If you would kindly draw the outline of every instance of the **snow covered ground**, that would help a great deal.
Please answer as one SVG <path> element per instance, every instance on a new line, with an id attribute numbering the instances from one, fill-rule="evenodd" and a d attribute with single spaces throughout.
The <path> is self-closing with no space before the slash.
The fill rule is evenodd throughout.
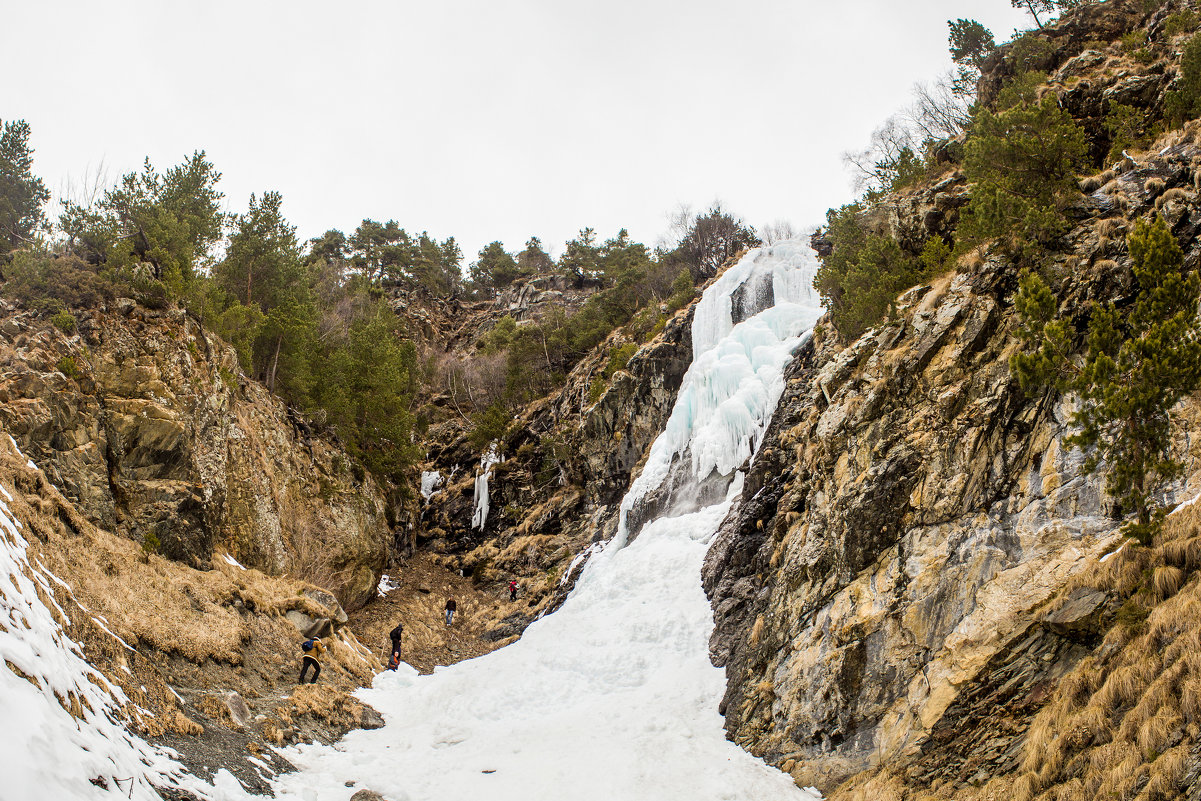
<path id="1" fill-rule="evenodd" d="M 692 514 L 650 521 L 628 545 L 624 532 L 592 556 L 572 594 L 559 611 L 531 625 L 518 643 L 421 678 L 412 669 L 382 674 L 360 695 L 384 714 L 388 725 L 376 731 L 355 731 L 336 746 L 300 746 L 285 753 L 302 771 L 277 780 L 279 797 L 307 801 L 345 801 L 357 788 L 371 788 L 392 801 L 548 801 L 809 799 L 816 797 L 726 740 L 717 708 L 724 689 L 724 673 L 708 662 L 707 643 L 714 622 L 700 583 L 701 566 L 709 543 L 742 485 L 736 477 L 725 500 Z M 706 291 L 694 323 L 695 360 L 683 383 L 671 419 L 622 507 L 628 509 L 665 479 L 676 454 L 692 453 L 683 466 L 701 477 L 714 468 L 727 476 L 756 449 L 784 386 L 782 372 L 801 337 L 821 314 L 811 288 L 814 257 L 804 245 L 788 243 L 749 254 Z M 734 326 L 730 296 L 740 285 L 762 279 L 773 284 L 775 305 Z"/>

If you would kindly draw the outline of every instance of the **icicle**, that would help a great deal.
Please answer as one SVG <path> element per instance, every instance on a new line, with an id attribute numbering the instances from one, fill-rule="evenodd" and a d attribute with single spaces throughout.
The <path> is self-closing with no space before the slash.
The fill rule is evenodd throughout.
<path id="1" fill-rule="evenodd" d="M 489 502 L 489 483 L 492 467 L 504 459 L 498 455 L 498 443 L 493 441 L 482 458 L 479 471 L 476 476 L 474 484 L 474 511 L 471 524 L 473 528 L 483 529 L 490 509 Z"/>

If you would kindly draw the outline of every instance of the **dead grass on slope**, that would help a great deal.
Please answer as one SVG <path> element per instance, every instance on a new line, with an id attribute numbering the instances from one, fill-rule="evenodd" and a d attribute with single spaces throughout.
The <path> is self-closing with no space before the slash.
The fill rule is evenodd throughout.
<path id="1" fill-rule="evenodd" d="M 73 639 L 81 644 L 88 662 L 130 698 L 123 712 L 136 729 L 149 736 L 201 733 L 204 729 L 185 714 L 171 685 L 197 687 L 224 686 L 250 692 L 292 682 L 300 635 L 282 615 L 294 609 L 315 617 L 330 617 L 330 611 L 301 593 L 307 585 L 239 568 L 218 559 L 213 570 L 201 571 L 144 552 L 137 544 L 94 527 L 38 471 L 26 465 L 4 437 L 0 437 L 0 484 L 13 493 L 8 508 L 22 523 L 31 562 L 58 579 L 51 599 L 42 591 L 43 600 Z M 356 686 L 369 681 L 375 670 L 366 650 L 345 630 L 331 640 L 322 679 Z M 79 700 L 61 699 L 69 712 Z"/>

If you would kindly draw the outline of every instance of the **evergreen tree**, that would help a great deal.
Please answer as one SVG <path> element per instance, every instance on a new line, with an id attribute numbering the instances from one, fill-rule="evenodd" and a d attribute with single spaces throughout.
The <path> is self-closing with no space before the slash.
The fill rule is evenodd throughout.
<path id="1" fill-rule="evenodd" d="M 7 123 L 0 123 L 0 257 L 30 241 L 43 219 L 42 207 L 49 198 L 49 193 L 40 179 L 32 175 L 32 150 L 29 146 L 30 127 L 23 119 Z"/>
<path id="2" fill-rule="evenodd" d="M 267 192 L 259 199 L 251 195 L 247 212 L 236 216 L 225 259 L 214 270 L 215 279 L 226 292 L 251 311 L 233 317 L 242 328 L 254 317 L 256 324 L 247 370 L 267 384 L 268 390 L 277 391 L 294 403 L 304 406 L 313 383 L 309 366 L 317 311 L 295 230 L 281 214 L 282 196 L 277 192 Z"/>
<path id="3" fill-rule="evenodd" d="M 1063 211 L 1068 202 L 1080 193 L 1075 176 L 1077 168 L 1083 163 L 1088 149 L 1084 132 L 1057 102 L 1053 93 L 1036 100 L 1033 87 L 1042 77 L 1031 72 L 1002 92 L 996 112 L 981 108 L 974 118 L 965 148 L 964 168 L 969 181 L 974 184 L 964 232 L 970 240 L 979 242 L 994 239 L 1005 249 L 1017 257 L 1029 257 L 1065 231 L 1068 224 Z"/>
<path id="4" fill-rule="evenodd" d="M 1055 317 L 1055 300 L 1046 283 L 1034 272 L 1024 274 L 1016 301 L 1026 349 L 1011 359 L 1011 368 L 1024 388 L 1051 386 L 1077 394 L 1081 403 L 1072 420 L 1080 430 L 1067 440 L 1068 444 L 1089 450 L 1084 467 L 1091 473 L 1102 460 L 1108 463 L 1107 490 L 1126 511 L 1137 515 L 1128 532 L 1148 542 L 1157 519 L 1152 498 L 1161 484 L 1179 475 L 1182 466 L 1171 457 L 1169 410 L 1183 397 L 1201 387 L 1201 322 L 1198 318 L 1201 274 L 1182 271 L 1183 252 L 1161 217 L 1151 224 L 1140 221 L 1128 239 L 1138 293 L 1128 311 L 1111 304 L 1092 307 L 1082 364 L 1076 365 L 1069 357 L 1072 330 L 1068 322 Z"/>
<path id="5" fill-rule="evenodd" d="M 470 278 L 477 286 L 489 289 L 502 289 L 508 286 L 520 275 L 517 263 L 513 256 L 506 251 L 502 242 L 493 240 L 479 252 L 477 260 L 470 266 Z"/>
<path id="6" fill-rule="evenodd" d="M 1164 99 L 1165 116 L 1174 124 L 1178 125 L 1188 120 L 1201 116 L 1201 35 L 1193 35 L 1182 51 L 1179 73 L 1171 91 L 1167 92 Z"/>
<path id="7" fill-rule="evenodd" d="M 384 224 L 365 218 L 349 239 L 351 265 L 363 274 L 369 283 L 377 283 L 385 277 L 396 279 L 411 266 L 412 243 L 406 232 L 393 219 Z"/>
<path id="8" fill-rule="evenodd" d="M 552 274 L 554 270 L 554 262 L 543 248 L 540 239 L 535 236 L 528 240 L 525 247 L 517 256 L 517 265 L 518 273 L 523 277 L 537 277 Z"/>
<path id="9" fill-rule="evenodd" d="M 60 223 L 73 244 L 89 261 L 120 269 L 140 263 L 151 265 L 152 278 L 165 282 L 176 298 L 182 296 L 202 264 L 207 260 L 212 249 L 221 240 L 224 218 L 220 211 L 221 193 L 215 189 L 220 177 L 202 151 L 197 151 L 188 159 L 164 173 L 158 173 L 147 158 L 141 172 L 127 174 L 91 208 L 67 203 Z"/>
<path id="10" fill-rule="evenodd" d="M 598 277 L 601 267 L 601 252 L 596 243 L 596 231 L 590 227 L 581 230 L 576 238 L 566 243 L 564 251 L 558 262 L 559 271 L 567 278 L 578 285 L 585 280 Z"/>
<path id="11" fill-rule="evenodd" d="M 995 50 L 996 44 L 992 33 L 976 20 L 959 19 L 955 21 L 948 21 L 949 31 L 948 41 L 951 57 L 956 66 L 956 73 L 952 89 L 957 94 L 974 96 L 976 86 L 984 60 Z"/>

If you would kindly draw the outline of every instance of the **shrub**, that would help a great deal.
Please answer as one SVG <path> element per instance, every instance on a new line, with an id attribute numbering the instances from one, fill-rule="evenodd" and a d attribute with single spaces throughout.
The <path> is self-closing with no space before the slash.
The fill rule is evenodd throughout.
<path id="1" fill-rule="evenodd" d="M 1197 30 L 1199 22 L 1198 16 L 1193 10 L 1185 10 L 1172 15 L 1165 20 L 1163 30 L 1166 37 L 1171 38 L 1184 33 L 1193 32 Z"/>
<path id="2" fill-rule="evenodd" d="M 505 407 L 498 403 L 491 405 L 482 411 L 471 415 L 472 429 L 469 435 L 469 441 L 476 450 L 482 450 L 492 441 L 504 439 L 511 420 L 511 416 Z"/>
<path id="3" fill-rule="evenodd" d="M 965 173 L 974 186 L 963 228 L 968 243 L 975 244 L 994 239 L 1015 258 L 1031 257 L 1069 228 L 1064 209 L 1080 190 L 1074 173 L 1085 160 L 1087 146 L 1084 132 L 1050 94 L 1036 101 L 1031 82 L 1019 82 L 1002 93 L 996 113 L 982 108 L 973 119 L 971 134 L 965 145 Z"/>
<path id="4" fill-rule="evenodd" d="M 611 378 L 617 371 L 625 369 L 630 359 L 637 350 L 637 345 L 633 343 L 628 343 L 611 349 L 608 363 L 603 373 L 606 379 Z"/>
<path id="5" fill-rule="evenodd" d="M 122 287 L 110 274 L 103 274 L 95 267 L 73 256 L 57 256 L 29 251 L 18 251 L 9 265 L 4 268 L 5 281 L 0 288 L 0 293 L 30 309 L 43 313 L 54 313 L 66 308 L 90 308 L 111 300 L 118 295 Z"/>
<path id="6" fill-rule="evenodd" d="M 814 285 L 821 296 L 836 330 L 845 341 L 853 340 L 889 313 L 897 296 L 929 276 L 945 270 L 951 262 L 952 250 L 940 237 L 929 237 L 918 256 L 910 253 L 891 237 L 869 233 L 860 219 L 864 209 L 857 203 L 828 212 L 825 237 L 832 245 L 816 275 Z"/>
<path id="7" fill-rule="evenodd" d="M 66 334 L 73 334 L 76 330 L 77 325 L 75 317 L 68 311 L 64 309 L 56 313 L 51 318 L 51 322 L 61 331 Z"/>
<path id="8" fill-rule="evenodd" d="M 73 379 L 77 377 L 79 373 L 75 360 L 70 355 L 60 358 L 56 365 L 57 370 L 69 378 Z"/>
<path id="9" fill-rule="evenodd" d="M 1181 58 L 1179 75 L 1174 84 L 1174 88 L 1165 94 L 1164 100 L 1165 116 L 1170 123 L 1179 125 L 1185 121 L 1201 115 L 1201 36 L 1194 35 L 1184 47 Z"/>
<path id="10" fill-rule="evenodd" d="M 1111 144 L 1106 159 L 1109 164 L 1121 158 L 1124 150 L 1130 149 L 1142 141 L 1146 126 L 1145 113 L 1140 109 L 1127 105 L 1112 102 L 1103 124 L 1106 131 L 1111 137 Z"/>

